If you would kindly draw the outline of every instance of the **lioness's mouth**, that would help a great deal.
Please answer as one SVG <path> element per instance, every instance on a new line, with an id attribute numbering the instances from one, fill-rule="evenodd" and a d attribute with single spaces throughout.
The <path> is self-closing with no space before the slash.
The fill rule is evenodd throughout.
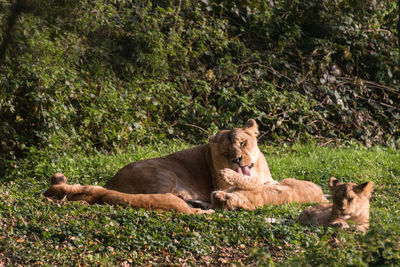
<path id="1" fill-rule="evenodd" d="M 251 170 L 254 164 L 253 163 L 249 166 L 239 166 L 238 169 L 237 167 L 235 171 L 241 174 L 248 175 L 246 176 L 251 176 Z"/>

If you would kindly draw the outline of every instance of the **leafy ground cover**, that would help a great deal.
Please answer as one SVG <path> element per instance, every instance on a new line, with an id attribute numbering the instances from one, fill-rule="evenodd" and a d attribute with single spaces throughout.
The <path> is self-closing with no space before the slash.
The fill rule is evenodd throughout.
<path id="1" fill-rule="evenodd" d="M 378 147 L 367 148 L 356 145 L 340 148 L 309 145 L 279 146 L 261 146 L 270 165 L 273 176 L 279 180 L 290 177 L 315 181 L 328 193 L 327 182 L 330 176 L 335 176 L 344 181 L 360 182 L 370 180 L 374 182 L 374 193 L 371 203 L 371 227 L 367 235 L 331 228 L 304 226 L 297 224 L 269 224 L 264 221 L 266 217 L 294 219 L 307 205 L 294 204 L 279 206 L 268 206 L 252 211 L 241 211 L 233 212 L 218 210 L 212 215 L 193 216 L 174 213 L 160 213 L 128 208 L 65 202 L 53 203 L 43 198 L 42 193 L 48 186 L 51 174 L 57 171 L 63 171 L 72 183 L 93 184 L 103 185 L 120 167 L 131 161 L 162 155 L 187 147 L 184 143 L 176 142 L 157 146 L 135 147 L 129 152 L 112 155 L 97 153 L 68 153 L 64 155 L 33 153 L 31 157 L 17 162 L 17 166 L 2 179 L 0 189 L 0 264 L 31 265 L 66 265 L 72 263 L 76 265 L 117 265 L 140 264 L 205 265 L 210 264 L 269 265 L 320 264 L 333 266 L 377 264 L 396 265 L 400 260 L 400 207 L 398 199 L 400 183 L 400 151 Z"/>

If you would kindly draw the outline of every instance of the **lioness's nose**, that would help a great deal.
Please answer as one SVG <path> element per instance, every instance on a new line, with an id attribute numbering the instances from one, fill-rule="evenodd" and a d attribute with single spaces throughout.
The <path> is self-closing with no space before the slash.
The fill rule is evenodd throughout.
<path id="1" fill-rule="evenodd" d="M 242 156 L 237 157 L 236 159 L 232 160 L 232 163 L 235 163 L 240 165 L 240 164 L 242 160 Z"/>

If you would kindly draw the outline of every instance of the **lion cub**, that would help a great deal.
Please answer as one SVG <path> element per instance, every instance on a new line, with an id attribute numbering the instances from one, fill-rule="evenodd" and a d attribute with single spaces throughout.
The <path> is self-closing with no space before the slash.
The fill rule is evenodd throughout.
<path id="1" fill-rule="evenodd" d="M 248 209 L 252 210 L 257 207 L 261 207 L 268 204 L 281 204 L 293 202 L 303 203 L 318 202 L 328 202 L 319 186 L 311 182 L 293 179 L 285 179 L 280 182 L 273 181 L 262 184 L 257 180 L 234 171 L 230 169 L 222 169 L 219 174 L 219 179 L 222 179 L 229 184 L 234 186 L 224 191 L 214 191 L 212 194 L 212 205 L 224 208 L 229 210 L 244 209 Z"/>
<path id="2" fill-rule="evenodd" d="M 370 205 L 369 201 L 372 192 L 373 182 L 371 181 L 358 185 L 351 182 L 347 183 L 343 183 L 331 176 L 329 184 L 332 194 L 333 203 L 325 204 L 320 205 L 308 208 L 301 213 L 298 219 L 299 222 L 305 224 L 331 226 L 343 228 L 348 228 L 349 226 L 347 222 L 351 221 L 356 225 L 356 229 L 365 233 L 369 227 L 369 211 Z"/>

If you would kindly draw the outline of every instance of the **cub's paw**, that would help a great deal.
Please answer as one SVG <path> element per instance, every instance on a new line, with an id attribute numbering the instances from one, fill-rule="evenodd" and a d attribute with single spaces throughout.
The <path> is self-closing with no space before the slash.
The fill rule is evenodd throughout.
<path id="1" fill-rule="evenodd" d="M 232 195 L 223 191 L 213 191 L 211 195 L 211 202 L 213 207 L 226 208 L 227 206 L 228 201 L 231 199 Z"/>
<path id="2" fill-rule="evenodd" d="M 215 211 L 211 209 L 205 210 L 199 208 L 195 208 L 194 210 L 194 214 L 211 214 L 215 213 Z"/>
<path id="3" fill-rule="evenodd" d="M 330 225 L 330 226 L 339 228 L 344 229 L 350 228 L 349 227 L 349 226 L 347 222 L 343 221 L 334 221 L 336 222 L 332 222 Z"/>
<path id="4" fill-rule="evenodd" d="M 223 203 L 226 202 L 229 198 L 230 200 L 230 194 L 223 191 L 213 191 L 211 195 L 212 203 L 214 206 L 214 203 L 219 202 L 217 203 L 221 202 Z"/>
<path id="5" fill-rule="evenodd" d="M 240 174 L 233 170 L 228 168 L 227 168 L 220 170 L 218 174 L 219 179 L 220 179 L 231 185 L 235 185 L 237 183 L 238 177 Z"/>
<path id="6" fill-rule="evenodd" d="M 362 232 L 365 233 L 366 233 L 369 227 L 369 225 L 358 225 L 356 228 L 357 230 Z"/>

